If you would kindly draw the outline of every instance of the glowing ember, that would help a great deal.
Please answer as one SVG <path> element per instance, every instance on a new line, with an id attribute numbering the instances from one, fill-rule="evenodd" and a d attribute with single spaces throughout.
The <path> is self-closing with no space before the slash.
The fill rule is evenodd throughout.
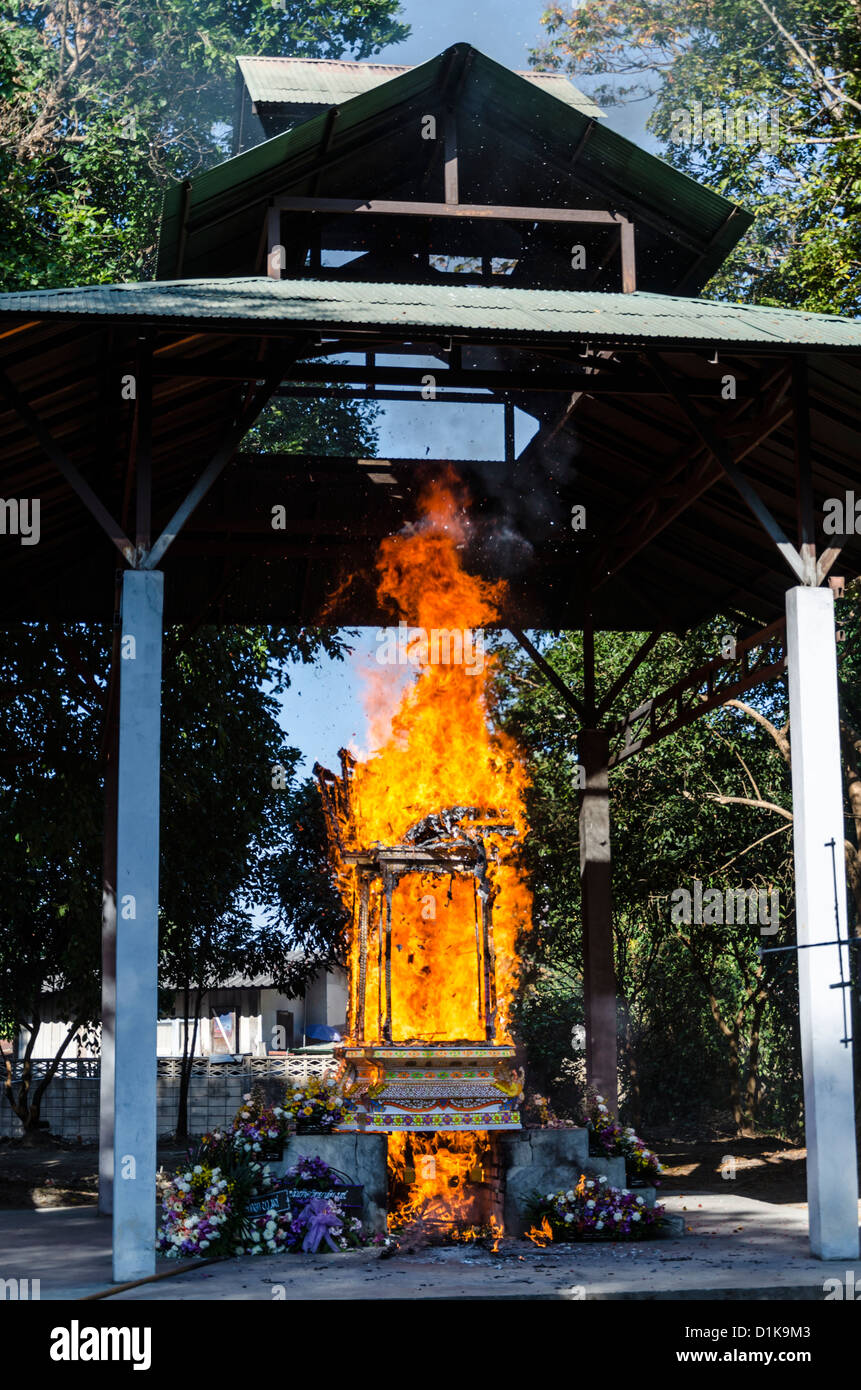
<path id="1" fill-rule="evenodd" d="M 496 1250 L 503 1229 L 491 1207 L 492 1200 L 487 1170 L 491 1159 L 490 1141 L 487 1134 L 474 1133 L 396 1134 L 389 1135 L 389 1167 L 392 1202 L 388 1227 L 414 1239 L 434 1240 L 444 1235 L 463 1242 L 486 1238 Z"/>

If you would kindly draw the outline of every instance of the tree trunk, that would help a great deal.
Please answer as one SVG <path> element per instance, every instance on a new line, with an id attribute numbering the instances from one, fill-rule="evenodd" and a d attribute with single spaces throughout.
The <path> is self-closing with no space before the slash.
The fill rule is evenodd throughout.
<path id="1" fill-rule="evenodd" d="M 712 1015 L 720 1030 L 727 1039 L 729 1050 L 729 1082 L 730 1104 L 737 1135 L 741 1135 L 743 1128 L 743 1112 L 742 1108 L 739 1045 L 740 1032 L 743 1015 L 743 1009 L 736 1017 L 731 1028 L 721 1014 L 718 1000 L 710 983 L 704 980 L 708 992 L 709 1004 Z"/>
<path id="2" fill-rule="evenodd" d="M 40 1125 L 41 1105 L 45 1092 L 56 1074 L 64 1053 L 84 1021 L 79 1019 L 72 1022 L 62 1044 L 46 1068 L 44 1076 L 33 1089 L 32 1054 L 42 1021 L 35 1015 L 24 1057 L 21 1076 L 18 1082 L 16 1095 L 15 1083 L 12 1073 L 12 1059 L 6 1058 L 6 1076 L 4 1089 L 7 1101 L 24 1129 L 24 1142 L 35 1143 L 48 1135 Z"/>
<path id="3" fill-rule="evenodd" d="M 729 1031 L 729 1079 L 730 1103 L 737 1136 L 741 1136 L 743 1132 L 743 1113 L 741 1093 L 741 1080 L 739 1046 L 739 1031 L 737 1025 Z"/>
<path id="4" fill-rule="evenodd" d="M 183 1056 L 181 1065 L 180 1086 L 176 1132 L 176 1138 L 185 1140 L 189 1138 L 188 1119 L 188 1101 L 203 995 L 202 989 L 197 988 L 190 1048 L 189 1048 L 187 1024 L 189 1015 L 191 991 L 187 984 L 184 992 L 185 1008 L 185 1024 L 183 1036 Z"/>
<path id="5" fill-rule="evenodd" d="M 745 1095 L 745 1116 L 751 1129 L 756 1126 L 758 1094 L 758 1071 L 761 1037 L 761 1024 L 768 998 L 763 994 L 757 996 L 754 1006 L 750 1030 L 750 1044 L 748 1058 L 748 1068 Z"/>

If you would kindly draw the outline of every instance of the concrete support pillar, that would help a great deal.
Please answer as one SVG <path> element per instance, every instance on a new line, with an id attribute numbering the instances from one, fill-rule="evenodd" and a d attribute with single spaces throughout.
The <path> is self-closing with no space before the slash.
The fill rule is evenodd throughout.
<path id="1" fill-rule="evenodd" d="M 113 1207 L 114 1061 L 116 999 L 116 882 L 117 848 L 118 736 L 118 692 L 120 672 L 120 629 L 118 625 L 121 596 L 121 580 L 118 576 L 115 603 L 117 621 L 112 636 L 111 664 L 106 701 L 106 719 L 103 750 L 104 764 L 104 816 L 101 955 L 102 967 L 100 1057 L 98 1210 L 100 1214 L 111 1215 Z"/>
<path id="2" fill-rule="evenodd" d="M 582 911 L 587 1080 L 604 1098 L 611 1111 L 617 1109 L 617 1015 L 611 889 L 611 860 L 608 771 L 609 753 L 609 735 L 601 730 L 581 730 L 578 736 L 578 753 L 585 781 L 581 789 L 579 826 Z"/>
<path id="3" fill-rule="evenodd" d="M 847 937 L 843 788 L 841 767 L 833 595 L 828 588 L 796 587 L 787 593 L 787 642 L 794 821 L 793 825 L 801 1039 L 804 1089 L 810 1242 L 813 1255 L 825 1259 L 857 1259 L 859 1255 L 858 1204 L 852 1046 L 844 1040 L 851 1035 L 852 1012 L 849 991 L 839 985 L 851 978 L 850 950 L 834 945 L 816 945 Z"/>
<path id="4" fill-rule="evenodd" d="M 102 980 L 101 1003 L 98 1209 L 101 1214 L 110 1215 L 113 1208 L 114 1071 L 116 996 L 116 936 L 117 914 L 116 902 L 117 818 L 117 740 L 114 714 L 109 709 L 105 771 L 105 818 L 103 862 L 102 921 Z"/>
<path id="5" fill-rule="evenodd" d="M 113 1276 L 119 1283 L 154 1273 L 156 1140 L 158 904 L 161 672 L 163 575 L 156 571 L 129 571 L 123 578 L 120 682 L 117 836 L 117 915 L 114 1109 Z"/>

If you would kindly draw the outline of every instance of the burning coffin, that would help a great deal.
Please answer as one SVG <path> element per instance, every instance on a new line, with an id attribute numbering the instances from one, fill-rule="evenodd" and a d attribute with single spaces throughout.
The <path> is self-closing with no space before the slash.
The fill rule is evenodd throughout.
<path id="1" fill-rule="evenodd" d="M 470 807 L 455 807 L 414 824 L 399 844 L 356 849 L 350 801 L 353 759 L 342 751 L 342 777 L 317 767 L 332 842 L 343 880 L 342 893 L 351 906 L 349 1040 L 338 1052 L 353 1101 L 340 1129 L 390 1132 L 517 1129 L 520 1123 L 517 1108 L 521 1087 L 507 1025 L 508 992 L 499 990 L 500 971 L 495 934 L 500 906 L 505 903 L 508 861 L 514 851 L 515 829 L 503 816 Z M 511 930 L 503 935 L 502 972 L 510 974 Z"/>

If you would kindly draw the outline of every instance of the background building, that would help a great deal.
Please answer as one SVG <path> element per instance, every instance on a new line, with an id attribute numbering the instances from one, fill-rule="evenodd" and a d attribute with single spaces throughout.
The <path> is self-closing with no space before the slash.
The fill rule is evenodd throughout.
<path id="1" fill-rule="evenodd" d="M 321 972 L 299 997 L 289 998 L 278 991 L 269 976 L 233 977 L 205 994 L 194 1047 L 195 1056 L 224 1060 L 277 1055 L 304 1047 L 340 1041 L 344 1034 L 347 1002 L 346 974 L 340 967 L 329 973 Z M 182 1058 L 187 1027 L 190 1041 L 194 1023 L 186 1019 L 184 990 L 175 990 L 172 1009 L 158 1018 L 158 1058 Z M 69 1028 L 64 1012 L 61 994 L 44 998 L 43 1019 L 32 1054 L 35 1059 L 53 1059 Z M 99 1057 L 99 1035 L 83 1029 L 63 1054 L 68 1060 Z M 15 1053 L 22 1059 L 27 1045 L 28 1033 L 22 1030 Z"/>

